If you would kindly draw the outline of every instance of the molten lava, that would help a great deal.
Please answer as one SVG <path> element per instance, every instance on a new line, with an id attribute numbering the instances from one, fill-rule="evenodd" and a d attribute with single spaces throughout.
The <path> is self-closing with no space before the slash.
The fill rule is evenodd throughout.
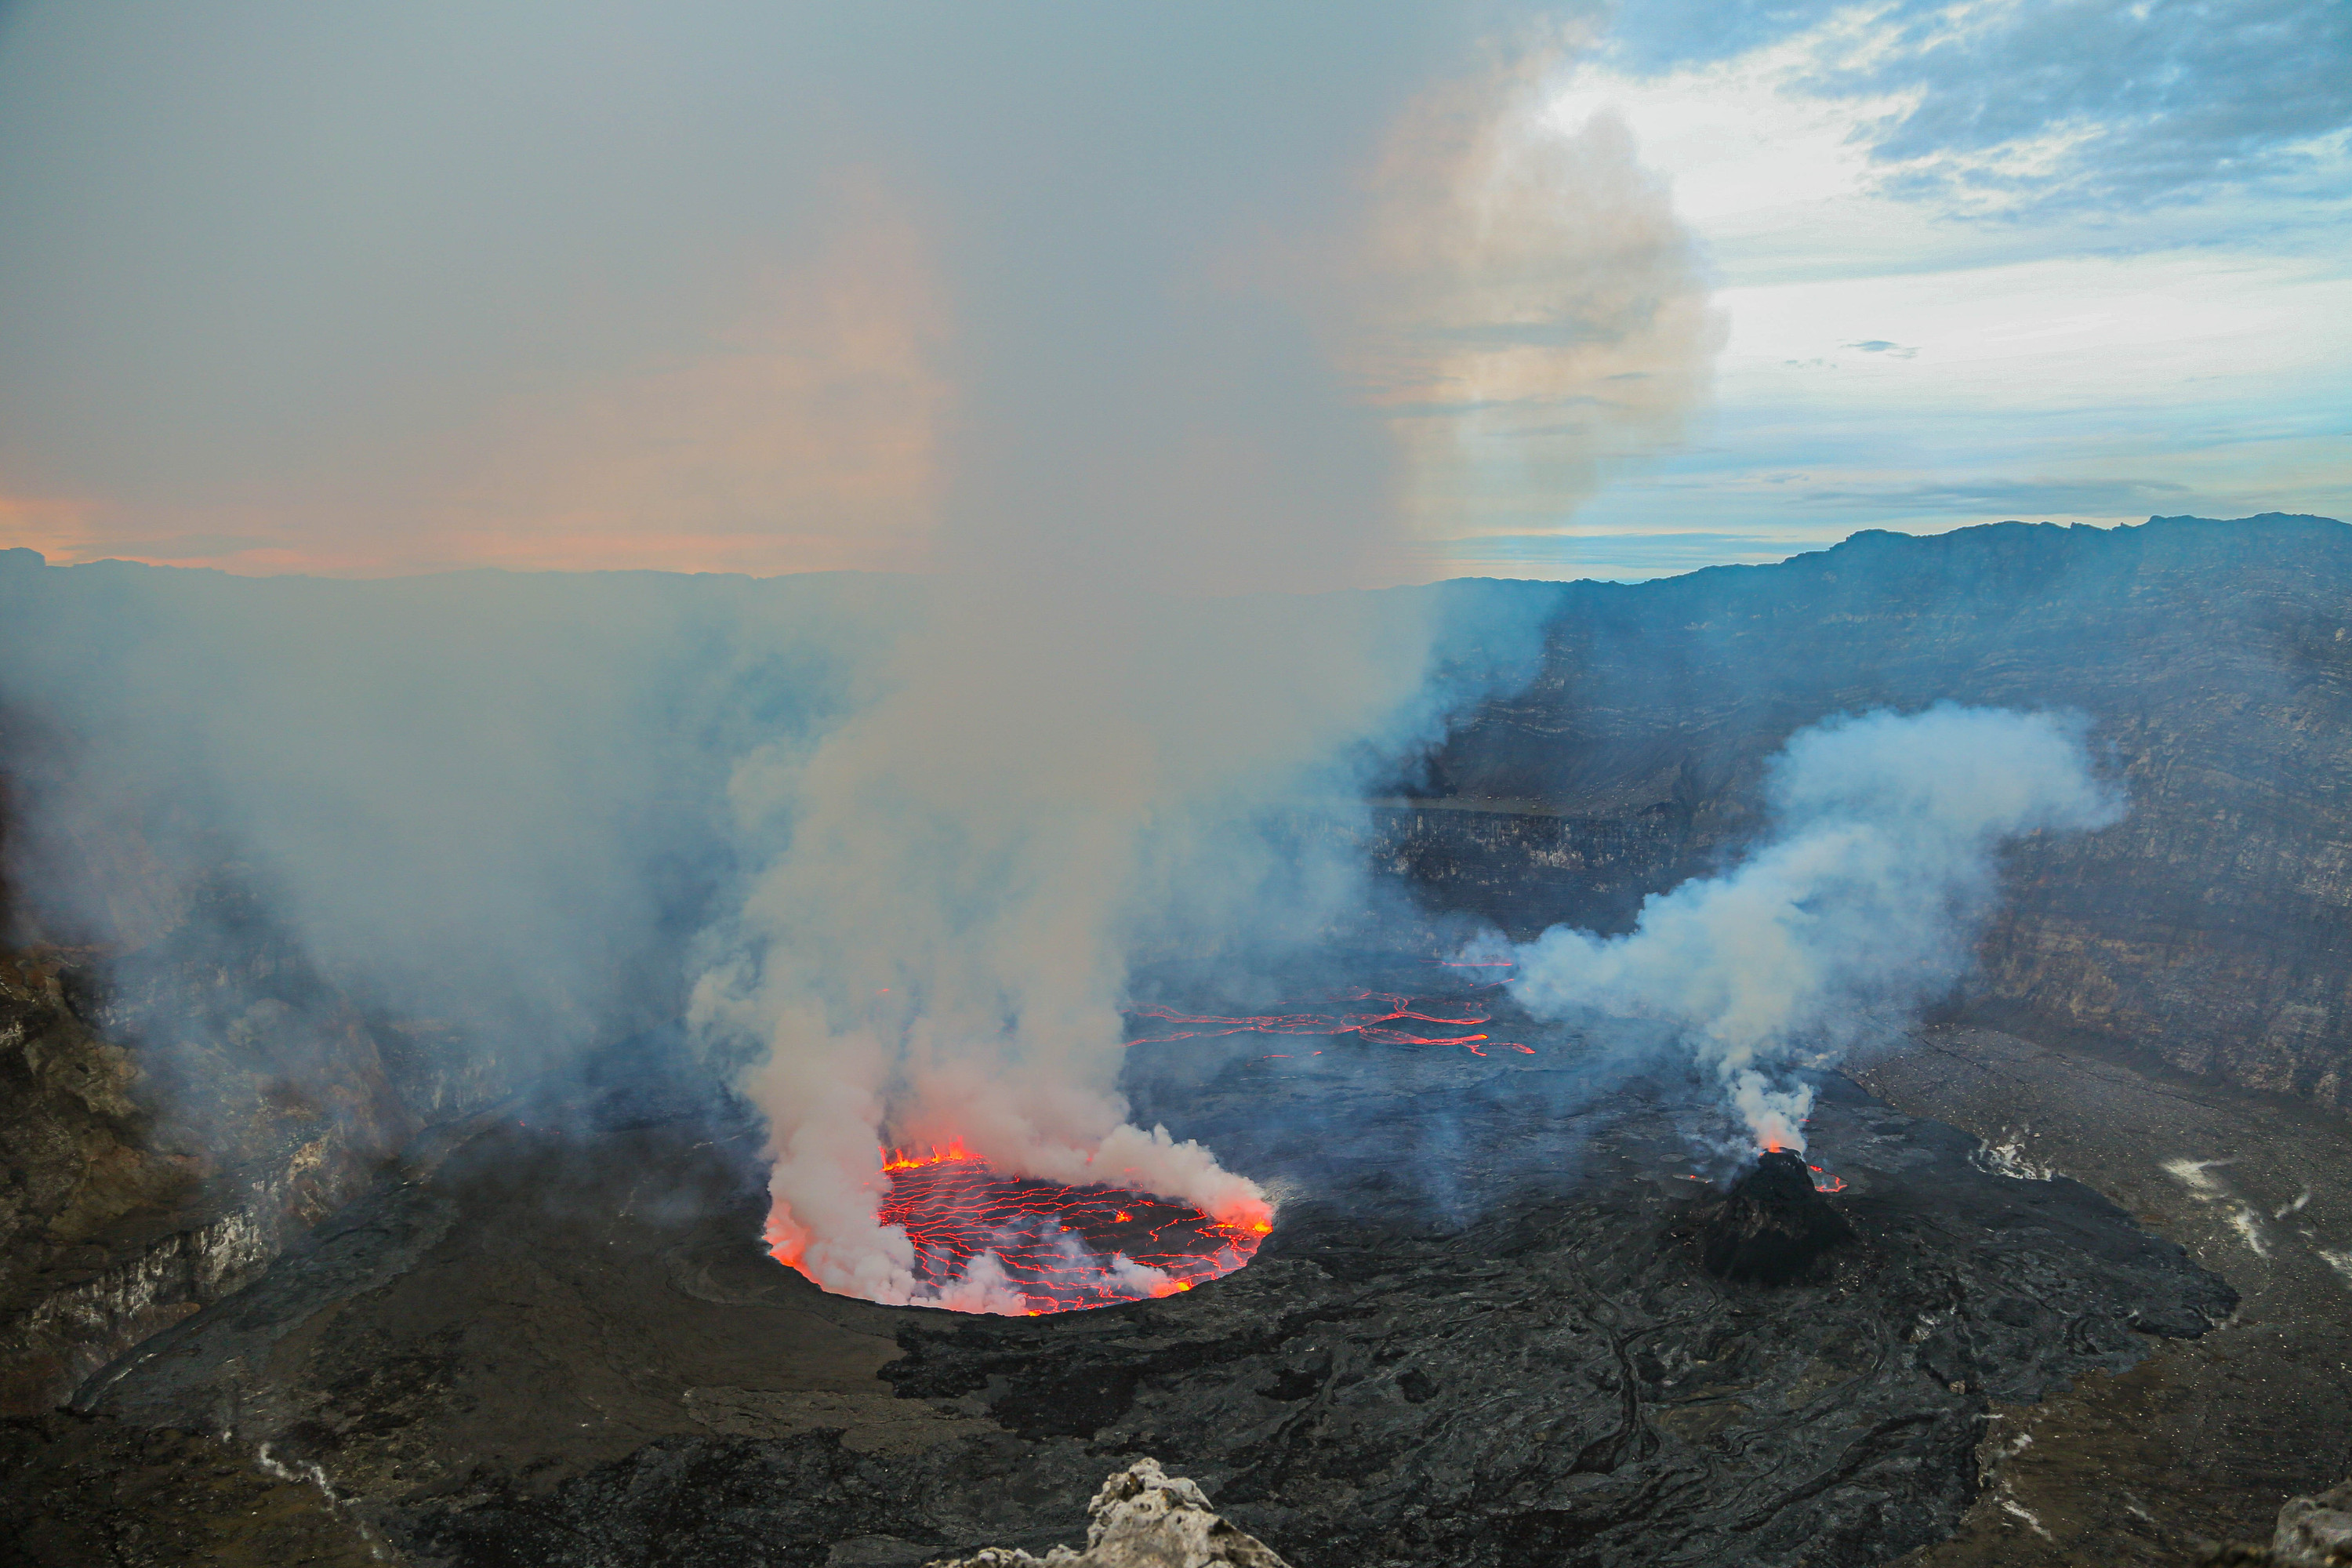
<path id="1" fill-rule="evenodd" d="M 1458 1045 L 1483 1058 L 1487 1042 L 1525 1054 L 1535 1054 L 1532 1047 L 1514 1042 L 1494 1041 L 1486 1034 L 1429 1036 L 1386 1026 L 1406 1020 L 1459 1027 L 1474 1027 L 1488 1021 L 1490 1015 L 1461 1004 L 1425 1004 L 1404 994 L 1358 990 L 1346 994 L 1342 1000 L 1378 1004 L 1380 1011 L 1240 1016 L 1195 1015 L 1156 1005 L 1132 1008 L 1132 1016 L 1191 1027 L 1141 1037 L 1129 1043 L 1134 1045 L 1252 1032 L 1293 1036 L 1335 1036 L 1352 1033 L 1365 1039 L 1397 1045 Z M 1423 1011 L 1426 1005 L 1445 1005 L 1444 1013 Z"/>
<path id="2" fill-rule="evenodd" d="M 877 1215 L 882 1224 L 901 1226 L 917 1249 L 917 1278 L 938 1287 L 968 1275 L 983 1254 L 990 1254 L 1031 1315 L 1098 1307 L 1181 1292 L 1244 1267 L 1272 1226 L 1261 1212 L 1218 1219 L 1182 1203 L 1104 1185 L 1074 1186 L 1000 1173 L 956 1142 L 924 1153 L 886 1149 L 882 1167 L 888 1184 Z"/>
<path id="3" fill-rule="evenodd" d="M 1816 1191 L 1823 1193 L 1835 1193 L 1844 1191 L 1847 1185 L 1843 1178 L 1826 1171 L 1821 1166 L 1804 1163 L 1804 1168 L 1811 1173 L 1812 1184 Z M 1779 1140 L 1768 1137 L 1761 1142 L 1760 1154 L 1789 1155 L 1792 1158 L 1800 1158 Z"/>

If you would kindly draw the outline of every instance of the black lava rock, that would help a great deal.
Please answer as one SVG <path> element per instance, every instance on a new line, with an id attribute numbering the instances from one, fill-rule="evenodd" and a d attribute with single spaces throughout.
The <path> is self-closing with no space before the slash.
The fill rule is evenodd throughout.
<path id="1" fill-rule="evenodd" d="M 1851 1226 L 1815 1186 L 1804 1160 L 1797 1154 L 1769 1151 L 1704 1215 L 1701 1241 L 1702 1262 L 1710 1274 L 1734 1281 L 1776 1287 L 1818 1277 L 1824 1271 L 1830 1250 L 1853 1238 Z"/>
<path id="2" fill-rule="evenodd" d="M 1068 1538 L 1106 1469 L 1150 1454 L 1191 1474 L 1233 1521 L 1300 1567 L 1869 1568 L 1948 1533 L 1975 1499 L 1987 1408 L 2144 1359 L 2162 1332 L 2197 1332 L 2230 1310 L 2228 1288 L 2075 1183 L 2011 1179 L 1971 1164 L 1976 1141 L 1822 1079 L 1809 1131 L 1852 1183 L 1832 1204 L 1813 1193 L 1797 1161 L 1771 1162 L 1719 1195 L 1699 1183 L 1725 1110 L 1707 1082 L 1626 1075 L 1621 1051 L 1512 1023 L 1525 1053 L 1328 1039 L 1318 1054 L 1243 1038 L 1134 1047 L 1124 1082 L 1137 1112 L 1276 1185 L 1277 1225 L 1249 1268 L 1175 1296 L 1036 1319 L 978 1316 L 827 1297 L 761 1251 L 767 1197 L 756 1128 L 730 1133 L 650 1089 L 556 1131 L 537 1116 L 481 1132 L 422 1181 L 398 1181 L 307 1252 L 93 1380 L 86 1396 L 122 1426 L 230 1432 L 236 1449 L 320 1470 L 342 1508 L 397 1552 L 452 1568 L 677 1568 L 687 1563 L 906 1568 L 992 1543 L 1040 1552 Z M 1704 1267 L 1706 1238 L 1729 1237 L 1725 1274 Z"/>

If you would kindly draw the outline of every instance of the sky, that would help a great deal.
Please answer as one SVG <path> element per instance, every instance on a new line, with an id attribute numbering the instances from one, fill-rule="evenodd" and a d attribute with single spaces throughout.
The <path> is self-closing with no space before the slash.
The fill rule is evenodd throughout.
<path id="1" fill-rule="evenodd" d="M 1922 533 L 2007 518 L 2119 525 L 2162 514 L 2352 513 L 2352 7 L 2331 3 L 1627 6 L 1600 47 L 1570 65 L 1553 107 L 1561 122 L 1617 113 L 1700 241 L 1727 333 L 1709 412 L 1689 439 L 1620 479 L 1547 537 L 1489 541 L 1465 555 L 1571 574 L 1643 576 L 1717 562 L 1769 560 L 1869 527 Z"/>
<path id="2" fill-rule="evenodd" d="M 1811 549 L 1867 527 L 1926 532 L 2009 518 L 2118 524 L 2157 514 L 2352 510 L 2352 9 L 2329 1 L 1535 5 L 1492 0 L 1350 7 L 1344 28 L 1312 8 L 539 4 L 371 7 L 229 1 L 126 9 L 18 2 L 0 24 L 0 540 L 49 555 L 365 577 L 476 567 L 960 571 L 972 539 L 1085 558 L 1112 534 L 1171 543 L 1110 552 L 1156 581 L 1220 591 L 1486 575 L 1638 578 Z M 1377 546 L 1323 560 L 1339 533 Z"/>

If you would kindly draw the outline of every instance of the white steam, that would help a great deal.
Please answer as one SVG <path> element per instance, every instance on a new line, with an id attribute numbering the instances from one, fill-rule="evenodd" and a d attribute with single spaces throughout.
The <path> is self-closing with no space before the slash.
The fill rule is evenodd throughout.
<path id="1" fill-rule="evenodd" d="M 1392 402 L 1405 384 L 1464 397 L 1443 344 L 1496 340 L 1556 370 L 1555 342 L 1607 341 L 1612 384 L 1655 373 L 1667 404 L 1695 397 L 1708 350 L 1686 239 L 1623 148 L 1566 150 L 1514 177 L 1517 205 L 1576 210 L 1587 229 L 1635 212 L 1643 244 L 1566 251 L 1538 243 L 1497 247 L 1495 206 L 1455 184 L 1484 185 L 1534 104 L 1507 68 L 1407 110 L 1393 145 L 1370 174 L 1378 208 L 1325 231 L 1394 235 L 1391 208 L 1423 215 L 1422 249 L 1319 273 L 1300 319 L 1325 321 L 1339 344 L 1323 363 L 1292 363 L 1258 317 L 1170 316 L 1168 300 L 1234 299 L 1254 270 L 1227 256 L 1205 295 L 1192 279 L 1106 311 L 1033 338 L 982 336 L 974 363 L 1035 394 L 1028 402 L 976 396 L 953 451 L 934 564 L 950 575 L 858 713 L 810 749 L 758 757 L 735 780 L 739 817 L 767 868 L 697 991 L 692 1019 L 704 1040 L 761 1058 L 743 1080 L 772 1124 L 772 1247 L 830 1289 L 890 1302 L 1003 1305 L 1003 1279 L 981 1268 L 941 1283 L 900 1227 L 880 1223 L 881 1148 L 961 1143 L 1003 1173 L 1160 1193 L 1233 1223 L 1267 1224 L 1266 1195 L 1197 1144 L 1131 1122 L 1118 1087 L 1129 957 L 1147 937 L 1197 952 L 1348 907 L 1360 868 L 1340 847 L 1277 847 L 1258 826 L 1298 800 L 1360 795 L 1360 760 L 1411 742 L 1430 718 L 1428 602 L 1389 595 L 1199 597 L 1392 581 L 1412 494 L 1427 487 L 1426 426 L 1463 411 Z M 1469 409 L 1517 398 L 1558 415 L 1559 375 L 1528 370 L 1505 388 L 1480 384 Z M 1070 246 L 1077 293 L 1102 287 L 1102 226 L 1090 220 Z M 1181 258 L 1154 230 L 1129 264 L 1151 279 Z M 1671 299 L 1664 332 L 1617 295 Z M 1288 264 L 1265 258 L 1270 299 L 1295 286 Z M 1375 376 L 1370 362 L 1402 358 L 1421 369 Z"/>
<path id="2" fill-rule="evenodd" d="M 1129 1123 L 1117 1084 L 1125 1039 L 1119 1010 L 1130 943 L 1154 928 L 1237 933 L 1248 907 L 1312 904 L 1349 885 L 1342 862 L 1300 870 L 1253 831 L 1263 814 L 1301 795 L 1343 789 L 1333 758 L 1389 725 L 1420 688 L 1428 639 L 1419 615 L 1381 596 L 1181 603 L 1126 593 L 1093 605 L 1078 591 L 1044 595 L 1002 582 L 944 594 L 929 627 L 901 650 L 879 700 L 803 757 L 765 757 L 738 775 L 735 796 L 747 830 L 772 829 L 782 843 L 742 913 L 740 952 L 701 982 L 693 1017 L 705 1033 L 756 1037 L 767 1057 L 745 1082 L 770 1119 L 775 1156 L 771 1246 L 830 1289 L 887 1301 L 1020 1309 L 990 1277 L 924 1283 L 910 1238 L 877 1219 L 882 1147 L 943 1145 L 953 1140 L 1005 1173 L 1159 1193 L 1243 1226 L 1271 1217 L 1264 1193 L 1196 1143 Z"/>
<path id="3" fill-rule="evenodd" d="M 1961 978 L 1997 898 L 1997 850 L 2004 840 L 2032 832 L 2099 828 L 2121 819 L 2124 803 L 2092 774 L 2078 724 L 2054 715 L 1941 705 L 1908 716 L 1884 711 L 1832 720 L 1795 734 L 1771 766 L 1766 791 L 1774 823 L 1769 837 L 1732 870 L 1647 899 L 1633 932 L 1613 938 L 1559 926 L 1514 951 L 1521 967 L 1511 994 L 1545 1017 L 1609 1015 L 1658 1018 L 1677 1026 L 1702 1064 L 1714 1071 L 1759 1144 L 1801 1150 L 1812 1092 L 1786 1072 L 1798 1056 L 1817 1058 L 1896 1021 Z"/>
<path id="4" fill-rule="evenodd" d="M 512 268 L 486 284 L 469 237 L 446 268 L 345 242 L 253 252 L 249 222 L 212 236 L 209 263 L 26 319 L 237 321 L 236 363 L 213 363 L 215 334 L 122 334 L 142 395 L 47 429 L 60 475 L 108 472 L 143 449 L 139 553 L 372 574 L 439 561 L 920 564 L 923 581 L 460 576 L 385 584 L 297 583 L 0 559 L 0 721 L 61 737 L 11 825 L 11 882 L 41 889 L 41 928 L 123 949 L 117 972 L 215 970 L 249 943 L 216 882 L 371 1009 L 454 1029 L 417 1096 L 423 1116 L 667 1024 L 688 985 L 697 1040 L 741 1078 L 772 1126 L 774 1246 L 833 1289 L 878 1299 L 1005 1307 L 1013 1294 L 992 1258 L 939 1289 L 906 1235 L 877 1223 L 880 1146 L 961 1142 L 1007 1173 L 1144 1189 L 1262 1223 L 1265 1196 L 1198 1145 L 1131 1122 L 1118 1089 L 1129 955 L 1234 948 L 1363 906 L 1347 834 L 1269 836 L 1264 825 L 1301 802 L 1360 797 L 1366 771 L 1428 733 L 1432 595 L 1325 593 L 1419 576 L 1426 534 L 1485 529 L 1509 493 L 1556 522 L 1621 455 L 1668 437 L 1703 388 L 1715 339 L 1689 238 L 1617 131 L 1543 132 L 1542 61 L 1473 47 L 1485 8 L 1375 7 L 1339 29 L 1308 12 L 1245 7 L 1217 26 L 1146 8 L 838 8 L 821 27 L 766 6 L 721 6 L 689 28 L 542 26 L 548 58 L 431 27 L 404 49 L 336 47 L 300 8 L 174 59 L 173 89 L 226 105 L 282 79 L 279 42 L 358 74 L 256 124 L 335 129 L 342 105 L 440 104 L 475 183 L 411 178 L 401 136 L 278 135 L 399 155 L 287 184 L 268 211 L 379 215 L 385 234 L 473 237 L 491 214 Z M 520 82 L 597 80 L 595 127 L 555 137 L 478 62 L 512 58 Z M 175 135 L 131 141 L 242 172 L 241 134 L 167 114 Z M 104 36 L 48 34 L 58 82 L 121 81 Z M 99 876 L 83 843 L 156 844 L 171 876 Z M 192 1060 L 251 1058 L 242 1041 L 181 1006 Z M 132 180 L 49 180 L 58 191 L 184 189 L 169 158 Z M 276 306 L 344 298 L 394 302 L 370 325 Z M 398 374 L 320 377 L 363 339 Z M 58 339 L 47 356 L 89 385 L 90 342 Z M 514 192 L 595 194 L 562 221 Z M 419 61 L 467 61 L 466 91 L 442 92 Z M 401 405 L 319 402 L 362 381 Z M 86 555 L 107 542 L 95 522 L 53 543 Z"/>

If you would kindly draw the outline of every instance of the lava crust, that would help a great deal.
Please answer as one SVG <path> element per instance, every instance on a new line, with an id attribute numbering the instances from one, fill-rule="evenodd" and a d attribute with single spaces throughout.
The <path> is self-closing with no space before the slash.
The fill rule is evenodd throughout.
<path id="1" fill-rule="evenodd" d="M 1248 1268 L 1162 1300 L 1024 1320 L 890 1308 L 825 1295 L 763 1254 L 758 1131 L 719 1100 L 633 1078 L 581 1099 L 565 1126 L 491 1124 L 437 1168 L 386 1185 L 245 1292 L 180 1325 L 92 1381 L 81 1405 L 117 1423 L 209 1431 L 331 1486 L 346 1513 L 402 1553 L 458 1568 L 530 1564 L 913 1564 L 992 1543 L 1043 1551 L 1065 1535 L 1106 1470 L 1150 1454 L 1196 1478 L 1232 1521 L 1302 1568 L 1397 1564 L 1875 1564 L 1950 1531 L 1973 1496 L 1989 1404 L 2031 1400 L 2088 1370 L 2128 1368 L 2162 1335 L 2196 1334 L 2230 1308 L 2231 1291 L 2084 1186 L 1991 1174 L 1970 1164 L 1975 1141 L 1824 1079 L 1811 1146 L 1849 1184 L 1832 1197 L 1718 1190 L 1701 1155 L 1724 1123 L 1706 1085 L 1624 1075 L 1592 1041 L 1512 1025 L 1530 1056 L 1336 1037 L 1318 1055 L 1267 1052 L 1250 1036 L 1137 1047 L 1126 1081 L 1140 1116 L 1205 1142 L 1283 1197 L 1276 1227 Z M 1710 1222 L 1766 1237 L 1788 1204 L 1825 1205 L 1851 1233 L 1778 1284 L 1704 1266 Z"/>
<path id="2" fill-rule="evenodd" d="M 1261 1242 L 1260 1232 L 1242 1224 L 1222 1224 L 1191 1205 L 1102 1185 L 1076 1186 L 1003 1174 L 959 1150 L 954 1157 L 897 1158 L 884 1166 L 888 1183 L 878 1217 L 902 1227 L 916 1247 L 916 1278 L 937 1287 L 966 1275 L 983 1251 L 991 1257 L 1031 1314 L 1082 1310 L 1181 1292 L 1245 1265 Z"/>

